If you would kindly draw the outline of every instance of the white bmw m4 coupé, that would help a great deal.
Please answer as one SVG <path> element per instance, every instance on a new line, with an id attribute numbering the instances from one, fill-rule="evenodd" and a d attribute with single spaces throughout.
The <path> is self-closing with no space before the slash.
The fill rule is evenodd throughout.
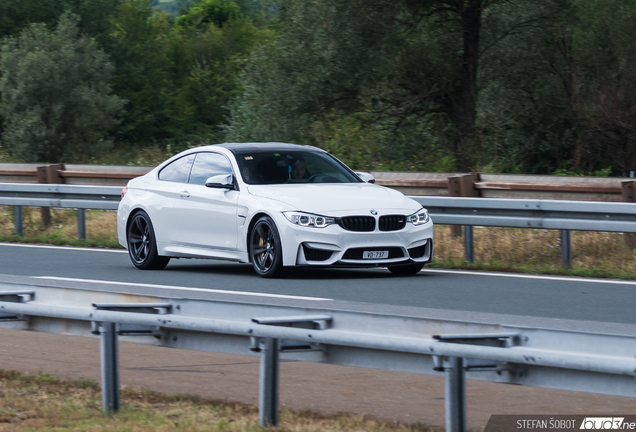
<path id="1" fill-rule="evenodd" d="M 291 266 L 387 267 L 392 273 L 400 275 L 415 274 L 432 259 L 433 241 L 433 224 L 426 210 L 420 204 L 397 191 L 373 184 L 373 177 L 367 173 L 356 173 L 328 153 L 315 147 L 276 143 L 232 143 L 192 148 L 172 157 L 143 176 L 131 180 L 123 190 L 117 214 L 119 242 L 128 249 L 133 264 L 140 269 L 163 269 L 171 258 L 209 258 L 251 263 L 256 273 L 264 277 L 278 277 Z"/>

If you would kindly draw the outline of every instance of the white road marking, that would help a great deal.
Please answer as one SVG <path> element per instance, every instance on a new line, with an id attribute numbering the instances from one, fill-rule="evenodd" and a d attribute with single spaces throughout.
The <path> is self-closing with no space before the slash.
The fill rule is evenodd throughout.
<path id="1" fill-rule="evenodd" d="M 34 244 L 12 243 L 0 243 L 0 246 L 24 247 L 29 248 L 55 249 L 96 252 L 124 253 L 126 254 L 129 253 L 125 250 L 112 249 L 102 248 L 87 248 L 83 247 L 61 246 L 50 245 Z"/>
<path id="2" fill-rule="evenodd" d="M 472 271 L 456 270 L 434 269 L 423 269 L 422 272 L 429 273 L 443 273 L 463 275 L 489 276 L 494 277 L 504 277 L 511 278 L 532 279 L 557 281 L 578 282 L 608 284 L 627 285 L 636 285 L 636 281 L 621 280 L 598 278 L 585 278 L 573 276 L 569 277 L 541 275 L 533 275 L 513 273 L 497 273 Z"/>
<path id="3" fill-rule="evenodd" d="M 180 286 L 171 286 L 151 284 L 135 283 L 100 280 L 46 276 L 38 276 L 32 278 L 40 279 L 66 281 L 80 282 L 84 283 L 103 284 L 143 287 L 171 290 L 194 291 L 198 292 L 215 293 L 237 295 L 265 297 L 287 299 L 317 301 L 331 301 L 334 299 L 326 298 L 310 297 L 287 295 L 263 293 L 235 291 L 212 289 L 186 287 Z"/>

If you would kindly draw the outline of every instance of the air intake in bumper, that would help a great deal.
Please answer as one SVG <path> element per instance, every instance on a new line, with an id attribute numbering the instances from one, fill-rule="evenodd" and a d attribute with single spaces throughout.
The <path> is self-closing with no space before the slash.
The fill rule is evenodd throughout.
<path id="1" fill-rule="evenodd" d="M 332 257 L 333 251 L 312 248 L 304 244 L 303 245 L 303 252 L 307 261 L 325 261 Z"/>
<path id="2" fill-rule="evenodd" d="M 346 251 L 342 258 L 344 260 L 363 260 L 363 252 L 368 251 L 388 251 L 389 253 L 387 259 L 404 258 L 404 254 L 403 249 L 399 247 L 364 247 L 360 248 L 351 248 Z"/>

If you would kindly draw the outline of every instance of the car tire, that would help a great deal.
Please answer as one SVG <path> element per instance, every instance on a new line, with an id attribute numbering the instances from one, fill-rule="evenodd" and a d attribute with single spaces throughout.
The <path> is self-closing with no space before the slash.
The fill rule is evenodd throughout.
<path id="1" fill-rule="evenodd" d="M 255 272 L 260 276 L 266 278 L 274 278 L 282 276 L 283 272 L 282 245 L 277 228 L 273 220 L 267 216 L 262 216 L 254 225 L 250 233 L 249 247 L 250 253 L 250 259 Z"/>
<path id="2" fill-rule="evenodd" d="M 418 273 L 423 267 L 425 263 L 414 263 L 410 264 L 392 266 L 388 266 L 388 270 L 395 275 L 413 275 Z"/>
<path id="3" fill-rule="evenodd" d="M 127 228 L 127 243 L 129 255 L 133 263 L 138 269 L 145 270 L 160 270 L 166 267 L 171 257 L 159 256 L 157 250 L 156 239 L 154 229 L 150 218 L 147 213 L 143 211 L 139 211 L 132 216 Z"/>

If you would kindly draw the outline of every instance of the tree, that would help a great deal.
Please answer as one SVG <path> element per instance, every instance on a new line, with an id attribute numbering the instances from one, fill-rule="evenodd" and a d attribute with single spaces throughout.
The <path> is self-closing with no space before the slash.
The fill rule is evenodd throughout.
<path id="1" fill-rule="evenodd" d="M 172 48 L 170 33 L 173 25 L 171 17 L 163 13 L 153 13 L 149 0 L 126 0 L 112 10 L 107 30 L 99 36 L 99 43 L 108 54 L 115 68 L 112 80 L 113 91 L 119 96 L 127 100 L 121 123 L 113 131 L 119 141 L 125 141 L 138 145 L 173 137 L 177 127 L 171 107 L 174 92 L 173 81 L 174 72 L 169 55 Z"/>
<path id="2" fill-rule="evenodd" d="M 92 39 L 80 35 L 78 29 L 79 16 L 66 12 L 61 17 L 55 29 L 50 31 L 44 24 L 33 24 L 24 29 L 18 36 L 5 39 L 0 50 L 0 113 L 5 119 L 3 142 L 18 159 L 31 162 L 67 162 L 98 154 L 108 148 L 107 132 L 117 123 L 124 101 L 112 93 L 109 81 L 113 73 L 113 67 L 105 54 Z"/>
<path id="3" fill-rule="evenodd" d="M 51 27 L 55 26 L 62 14 L 66 11 L 70 11 L 82 17 L 79 23 L 80 32 L 95 37 L 105 32 L 108 25 L 108 19 L 117 6 L 125 0 L 49 0 L 45 1 L 35 0 L 1 0 L 0 5 L 0 38 L 5 36 L 16 35 L 24 28 L 34 23 L 44 23 Z"/>
<path id="4" fill-rule="evenodd" d="M 470 146 L 475 137 L 481 63 L 485 48 L 498 43 L 528 24 L 528 20 L 492 20 L 497 8 L 514 8 L 524 0 L 326 0 L 283 0 L 277 3 L 279 36 L 273 45 L 256 53 L 241 82 L 247 92 L 233 104 L 232 120 L 228 127 L 230 137 L 310 141 L 307 131 L 312 122 L 336 112 L 349 115 L 359 112 L 368 114 L 369 127 L 387 131 L 387 149 L 397 143 L 399 148 L 431 163 L 445 152 L 455 157 L 457 169 L 464 171 L 470 168 Z"/>
<path id="5" fill-rule="evenodd" d="M 514 167 L 522 172 L 537 173 L 572 172 L 588 174 L 610 170 L 616 175 L 627 175 L 636 168 L 636 46 L 632 31 L 636 24 L 636 6 L 631 0 L 550 0 L 533 3 L 515 13 L 519 15 L 532 13 L 550 17 L 521 33 L 513 35 L 493 49 L 484 74 L 492 76 L 481 92 L 480 114 L 482 153 L 496 162 L 498 170 Z"/>
<path id="6" fill-rule="evenodd" d="M 270 32 L 256 27 L 250 18 L 242 14 L 240 7 L 231 0 L 201 0 L 193 5 L 188 12 L 179 16 L 171 33 L 172 50 L 169 55 L 175 81 L 174 90 L 174 118 L 178 120 L 184 133 L 195 139 L 206 138 L 219 141 L 223 139 L 223 131 L 219 127 L 227 121 L 229 101 L 242 91 L 236 80 L 253 47 L 268 40 Z"/>

